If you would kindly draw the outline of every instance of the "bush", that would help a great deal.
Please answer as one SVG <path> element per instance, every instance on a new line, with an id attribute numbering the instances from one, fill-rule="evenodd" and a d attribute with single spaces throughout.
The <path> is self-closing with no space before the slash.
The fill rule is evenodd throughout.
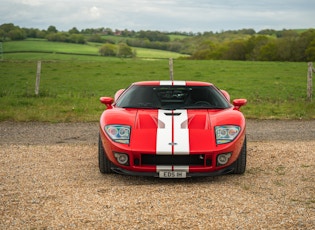
<path id="1" fill-rule="evenodd" d="M 120 43 L 118 46 L 118 51 L 117 56 L 120 57 L 125 58 L 129 57 L 133 57 L 133 53 L 131 47 L 130 47 L 126 44 L 124 43 Z"/>
<path id="2" fill-rule="evenodd" d="M 106 43 L 108 44 L 104 44 L 99 50 L 100 55 L 103 56 L 116 56 L 117 51 L 116 50 L 116 46 L 112 44 Z"/>

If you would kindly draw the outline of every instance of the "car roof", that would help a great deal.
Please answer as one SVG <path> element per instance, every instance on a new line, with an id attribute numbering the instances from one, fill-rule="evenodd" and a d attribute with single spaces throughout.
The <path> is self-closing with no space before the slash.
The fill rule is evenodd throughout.
<path id="1" fill-rule="evenodd" d="M 170 81 L 164 80 L 160 81 L 142 81 L 133 83 L 133 85 L 142 85 L 159 86 L 163 85 L 167 86 L 210 86 L 214 85 L 212 83 L 197 81 L 180 81 L 178 80 L 174 81 L 168 80 Z"/>

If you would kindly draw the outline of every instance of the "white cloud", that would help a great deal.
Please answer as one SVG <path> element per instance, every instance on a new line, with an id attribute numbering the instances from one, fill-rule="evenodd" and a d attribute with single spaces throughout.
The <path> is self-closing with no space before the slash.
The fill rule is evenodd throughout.
<path id="1" fill-rule="evenodd" d="M 89 10 L 90 16 L 94 19 L 100 18 L 101 15 L 100 10 L 100 9 L 95 6 L 91 7 Z"/>
<path id="2" fill-rule="evenodd" d="M 44 3 L 41 2 L 43 1 L 37 0 L 21 0 L 20 2 L 22 3 L 23 4 L 31 6 L 38 6 Z M 17 2 L 19 2 L 19 1 L 18 1 L 14 0 Z"/>
<path id="3" fill-rule="evenodd" d="M 80 29 L 98 27 L 108 27 L 114 29 L 152 30 L 173 31 L 191 31 L 195 32 L 228 30 L 233 29 L 252 28 L 256 30 L 262 29 L 267 27 L 271 29 L 296 28 L 308 28 L 315 27 L 315 22 L 313 19 L 315 10 L 315 1 L 303 0 L 286 0 L 285 4 L 282 0 L 262 0 L 258 1 L 246 0 L 163 0 L 156 1 L 146 0 L 119 0 L 119 1 L 107 0 L 1 0 L 0 15 L 0 24 L 11 22 L 23 27 L 46 28 L 50 25 L 54 25 L 60 30 L 67 30 L 75 26 Z"/>

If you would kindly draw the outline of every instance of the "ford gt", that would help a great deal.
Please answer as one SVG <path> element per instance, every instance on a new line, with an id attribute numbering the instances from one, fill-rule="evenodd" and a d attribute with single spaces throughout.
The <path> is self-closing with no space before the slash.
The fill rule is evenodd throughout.
<path id="1" fill-rule="evenodd" d="M 114 97 L 101 97 L 100 101 L 107 106 L 100 118 L 99 129 L 99 136 L 98 159 L 100 172 L 106 174 L 115 172 L 122 174 L 140 176 L 150 176 L 164 178 L 182 178 L 198 176 L 213 176 L 231 173 L 238 174 L 244 174 L 246 167 L 246 125 L 244 116 L 239 108 L 247 103 L 246 99 L 234 99 L 231 103 L 229 94 L 225 91 L 219 89 L 213 84 L 205 82 L 191 81 L 144 81 L 131 84 L 128 88 L 118 90 Z"/>

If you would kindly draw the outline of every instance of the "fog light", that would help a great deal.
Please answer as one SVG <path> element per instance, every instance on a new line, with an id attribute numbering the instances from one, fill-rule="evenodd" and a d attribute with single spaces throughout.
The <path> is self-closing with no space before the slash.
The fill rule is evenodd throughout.
<path id="1" fill-rule="evenodd" d="M 221 154 L 217 156 L 217 166 L 221 166 L 226 164 L 230 158 L 232 154 L 230 153 L 223 153 L 225 154 Z"/>
<path id="2" fill-rule="evenodd" d="M 127 154 L 121 153 L 114 153 L 114 155 L 119 164 L 125 165 L 129 165 L 129 158 Z"/>

